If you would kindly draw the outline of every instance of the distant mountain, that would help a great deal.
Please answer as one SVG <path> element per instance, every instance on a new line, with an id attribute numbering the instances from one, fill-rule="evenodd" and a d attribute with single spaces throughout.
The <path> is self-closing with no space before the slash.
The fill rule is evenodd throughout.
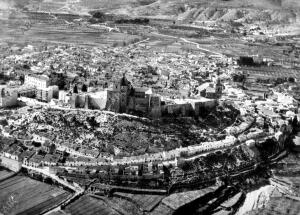
<path id="1" fill-rule="evenodd" d="M 13 6 L 20 9 L 42 11 L 74 13 L 87 13 L 93 10 L 99 10 L 112 13 L 133 16 L 147 16 L 165 18 L 170 18 L 183 21 L 187 23 L 209 21 L 216 21 L 224 22 L 235 21 L 243 23 L 252 23 L 272 25 L 273 24 L 296 24 L 300 23 L 300 0 L 0 0 L 0 8 L 8 8 Z"/>
<path id="2" fill-rule="evenodd" d="M 118 9 L 113 12 L 138 16 L 153 16 L 178 19 L 180 20 L 189 22 L 194 21 L 235 21 L 251 23 L 254 22 L 263 22 L 271 24 L 288 23 L 294 23 L 299 21 L 300 7 L 300 0 L 224 0 L 158 0 L 146 5 L 141 5 L 134 7 L 129 6 Z"/>

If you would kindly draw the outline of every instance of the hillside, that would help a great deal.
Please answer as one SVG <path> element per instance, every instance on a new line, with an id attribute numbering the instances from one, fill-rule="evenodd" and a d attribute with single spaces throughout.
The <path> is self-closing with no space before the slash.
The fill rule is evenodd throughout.
<path id="1" fill-rule="evenodd" d="M 245 0 L 239 1 L 235 0 L 229 1 L 223 1 L 219 0 L 213 1 L 202 0 L 198 1 L 192 0 L 191 1 L 185 0 L 178 1 L 170 0 L 157 0 L 156 2 L 146 5 L 141 5 L 137 7 L 132 7 L 128 5 L 124 8 L 114 10 L 115 13 L 130 14 L 137 16 L 154 16 L 164 18 L 173 18 L 185 22 L 222 21 L 220 22 L 236 21 L 244 23 L 251 23 L 262 22 L 268 24 L 288 24 L 299 22 L 300 6 L 300 1 L 295 0 L 279 1 L 262 0 L 258 1 Z"/>
<path id="2" fill-rule="evenodd" d="M 0 0 L 0 19 L 6 19 L 8 16 L 7 12 L 2 12 L 11 9 L 22 11 L 39 11 L 57 13 L 66 13 L 86 15 L 94 11 L 101 11 L 118 15 L 123 15 L 137 17 L 141 16 L 145 17 L 171 19 L 183 24 L 201 25 L 222 25 L 228 23 L 237 22 L 246 25 L 256 25 L 272 29 L 279 29 L 283 32 L 288 32 L 294 34 L 300 34 L 300 0 L 113 0 L 75 0 L 71 1 L 67 0 Z"/>
<path id="3" fill-rule="evenodd" d="M 17 8 L 23 10 L 43 11 L 54 12 L 79 13 L 87 13 L 94 10 L 100 10 L 111 13 L 133 16 L 148 16 L 162 18 L 169 18 L 188 23 L 199 22 L 226 22 L 235 21 L 243 23 L 274 24 L 296 24 L 300 23 L 300 0 L 211 0 L 125 0 L 79 0 L 75 1 L 59 0 L 0 0 L 0 9 Z"/>

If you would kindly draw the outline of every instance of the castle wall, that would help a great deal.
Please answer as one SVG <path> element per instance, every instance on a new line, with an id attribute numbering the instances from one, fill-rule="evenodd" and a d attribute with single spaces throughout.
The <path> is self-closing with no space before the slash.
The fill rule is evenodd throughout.
<path id="1" fill-rule="evenodd" d="M 178 104 L 166 105 L 162 107 L 162 115 L 165 116 L 181 116 L 183 117 L 188 116 L 192 116 L 194 112 L 194 110 L 191 104 L 190 103 L 187 103 L 183 104 Z"/>
<path id="2" fill-rule="evenodd" d="M 208 111 L 212 109 L 217 106 L 217 101 L 215 100 L 206 100 L 208 101 L 200 102 L 196 102 L 195 105 L 195 115 L 198 116 L 204 111 Z"/>
<path id="3" fill-rule="evenodd" d="M 89 108 L 94 109 L 98 109 L 102 110 L 106 108 L 107 101 L 108 97 L 108 93 L 107 91 L 103 91 L 96 94 L 90 95 L 89 96 Z"/>
<path id="4" fill-rule="evenodd" d="M 72 108 L 76 108 L 76 106 L 77 94 L 72 94 L 70 98 L 69 103 L 70 104 Z"/>
<path id="5" fill-rule="evenodd" d="M 129 97 L 129 88 L 126 86 L 121 86 L 121 90 L 119 95 L 120 97 L 119 103 L 120 105 L 120 110 L 118 111 L 123 112 L 127 112 L 127 107 L 129 100 L 128 101 Z"/>
<path id="6" fill-rule="evenodd" d="M 135 111 L 140 111 L 146 113 L 147 113 L 149 108 L 150 98 L 148 97 L 144 98 L 137 98 L 133 99 L 135 100 L 135 108 L 134 106 Z"/>
<path id="7" fill-rule="evenodd" d="M 11 93 L 13 94 L 8 96 L 2 97 L 0 97 L 0 107 L 9 107 L 17 105 L 17 94 L 15 93 Z"/>
<path id="8" fill-rule="evenodd" d="M 149 116 L 154 119 L 157 119 L 161 117 L 162 113 L 161 107 L 159 106 L 160 107 L 155 107 L 150 110 Z"/>
<path id="9" fill-rule="evenodd" d="M 119 92 L 113 91 L 107 91 L 107 100 L 106 107 L 105 109 L 109 111 L 118 112 L 119 112 L 120 108 L 120 96 Z"/>
<path id="10" fill-rule="evenodd" d="M 76 107 L 79 108 L 85 108 L 86 100 L 86 95 L 77 95 L 76 102 Z"/>

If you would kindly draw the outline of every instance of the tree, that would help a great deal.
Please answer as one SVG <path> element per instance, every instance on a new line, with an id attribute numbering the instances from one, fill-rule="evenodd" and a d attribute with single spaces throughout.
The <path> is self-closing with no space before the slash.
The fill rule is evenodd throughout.
<path id="1" fill-rule="evenodd" d="M 178 167 L 182 169 L 183 171 L 187 171 L 190 170 L 191 166 L 190 167 L 190 162 L 186 161 L 181 161 L 180 163 L 179 161 Z"/>
<path id="2" fill-rule="evenodd" d="M 293 121 L 292 119 L 292 123 L 293 131 L 296 131 L 296 129 L 298 126 L 298 121 L 297 116 L 294 116 Z"/>
<path id="3" fill-rule="evenodd" d="M 41 147 L 41 143 L 39 142 L 37 142 L 33 141 L 32 144 L 34 147 Z"/>
<path id="4" fill-rule="evenodd" d="M 288 82 L 293 83 L 295 82 L 295 79 L 293 77 L 289 77 L 288 80 Z"/>
<path id="5" fill-rule="evenodd" d="M 93 18 L 102 19 L 106 16 L 105 15 L 103 12 L 98 11 L 93 14 Z"/>
<path id="6" fill-rule="evenodd" d="M 81 91 L 83 92 L 87 92 L 87 85 L 83 84 Z"/>
<path id="7" fill-rule="evenodd" d="M 76 84 L 73 89 L 73 93 L 79 94 L 78 93 L 78 88 Z"/>

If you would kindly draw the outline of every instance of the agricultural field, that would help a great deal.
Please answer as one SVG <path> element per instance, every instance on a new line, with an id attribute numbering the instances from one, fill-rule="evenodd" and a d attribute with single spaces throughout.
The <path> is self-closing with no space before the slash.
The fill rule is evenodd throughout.
<path id="1" fill-rule="evenodd" d="M 66 207 L 65 212 L 73 215 L 92 215 L 96 214 L 107 215 L 119 215 L 119 213 L 113 209 L 110 208 L 105 202 L 98 199 L 94 198 L 90 196 L 84 196 L 79 199 Z"/>
<path id="2" fill-rule="evenodd" d="M 110 215 L 115 214 L 130 215 L 134 214 L 136 215 L 143 214 L 147 209 L 149 213 L 151 207 L 151 210 L 158 205 L 156 204 L 152 204 L 156 201 L 160 201 L 162 197 L 153 195 L 136 195 L 121 193 L 119 193 L 120 195 L 114 195 L 114 197 L 106 197 L 94 195 L 86 195 L 77 200 L 66 207 L 64 211 L 69 214 L 74 215 L 78 215 L 82 214 L 87 215 L 99 214 Z M 129 200 L 130 197 L 135 200 Z M 145 205 L 149 202 L 149 206 Z M 142 199 L 137 199 L 140 197 Z M 121 194 L 122 196 L 120 199 Z"/>
<path id="3" fill-rule="evenodd" d="M 174 210 L 163 204 L 159 204 L 159 206 L 154 209 L 150 214 L 153 215 L 166 215 L 173 214 L 174 212 Z"/>
<path id="4" fill-rule="evenodd" d="M 130 215 L 134 214 L 137 215 L 141 215 L 143 214 L 141 210 L 133 203 L 127 200 L 120 198 L 112 197 L 114 198 L 108 198 L 106 199 L 106 203 L 112 208 L 117 211 L 121 214 L 126 215 Z"/>
<path id="5" fill-rule="evenodd" d="M 0 213 L 7 214 L 39 214 L 48 209 L 62 202 L 71 195 L 69 192 L 53 186 L 22 176 L 15 176 L 4 181 L 0 183 L 0 200 L 1 204 L 0 209 Z"/>
<path id="6" fill-rule="evenodd" d="M 203 196 L 217 189 L 214 187 L 210 187 L 200 190 L 191 191 L 179 193 L 175 193 L 169 196 L 162 200 L 162 203 L 171 208 L 174 210 L 178 209 L 178 208 Z"/>
<path id="7" fill-rule="evenodd" d="M 65 26 L 58 26 L 54 24 L 48 23 L 36 23 L 27 31 L 23 32 L 21 27 L 24 24 L 12 22 L 8 23 L 0 21 L 0 25 L 4 27 L 0 31 L 1 36 L 0 39 L 4 41 L 13 41 L 17 43 L 29 42 L 33 42 L 37 41 L 58 43 L 65 44 L 73 44 L 92 47 L 95 46 L 100 47 L 111 46 L 115 43 L 123 44 L 121 43 L 129 44 L 134 40 L 139 40 L 142 38 L 140 36 L 125 34 L 127 33 L 113 32 L 108 32 L 102 29 L 92 29 L 85 27 L 77 26 L 73 27 Z"/>
<path id="8" fill-rule="evenodd" d="M 160 202 L 163 198 L 163 196 L 159 195 L 149 195 L 137 194 L 123 193 L 115 192 L 114 195 L 121 198 L 127 199 L 132 202 L 136 204 L 140 208 L 144 211 L 146 211 L 148 212 L 153 210 Z"/>

